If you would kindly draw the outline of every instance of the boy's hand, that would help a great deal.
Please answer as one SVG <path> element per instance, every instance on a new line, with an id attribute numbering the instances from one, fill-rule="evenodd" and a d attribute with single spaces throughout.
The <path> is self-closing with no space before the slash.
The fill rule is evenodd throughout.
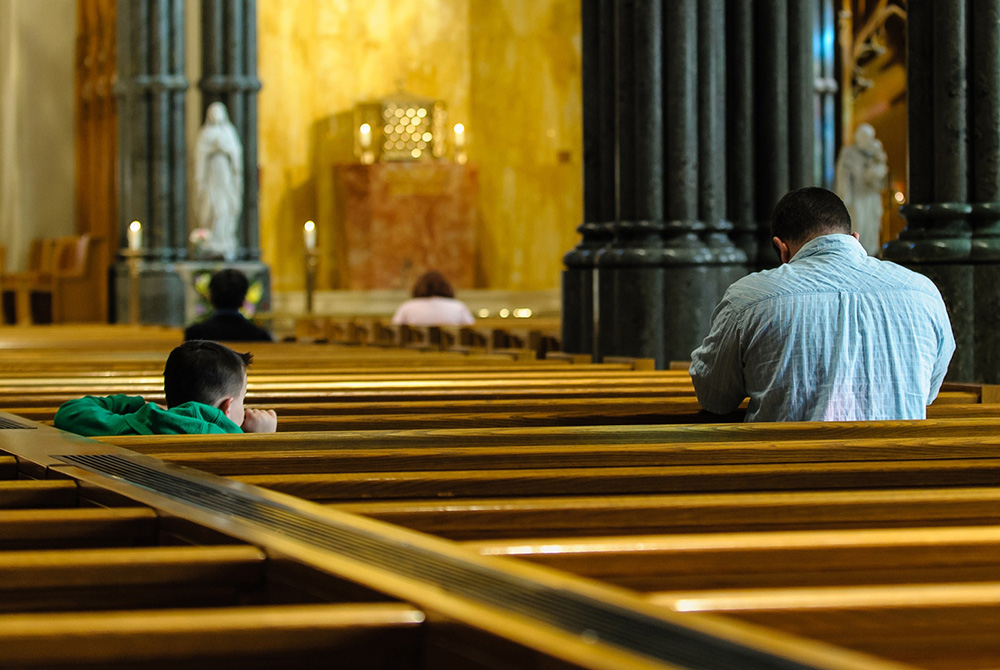
<path id="1" fill-rule="evenodd" d="M 277 420 L 276 414 L 274 410 L 264 410 L 245 408 L 245 414 L 243 423 L 241 427 L 245 433 L 271 433 L 276 432 Z"/>

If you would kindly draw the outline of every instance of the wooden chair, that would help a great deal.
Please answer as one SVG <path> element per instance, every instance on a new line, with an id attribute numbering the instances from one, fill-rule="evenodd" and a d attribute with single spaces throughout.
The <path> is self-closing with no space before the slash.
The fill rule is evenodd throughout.
<path id="1" fill-rule="evenodd" d="M 50 286 L 51 321 L 55 323 L 80 322 L 94 322 L 104 320 L 103 298 L 105 297 L 101 280 L 104 269 L 103 264 L 98 262 L 98 249 L 100 240 L 87 234 L 83 234 L 61 239 L 58 245 L 51 285 Z"/>
<path id="2" fill-rule="evenodd" d="M 3 287 L 3 313 L 5 322 L 23 325 L 35 322 L 42 322 L 34 317 L 43 318 L 46 306 L 42 297 L 34 298 L 32 294 L 37 290 L 51 285 L 56 243 L 56 238 L 37 238 L 29 245 L 27 268 L 24 272 L 4 273 L 0 281 Z"/>

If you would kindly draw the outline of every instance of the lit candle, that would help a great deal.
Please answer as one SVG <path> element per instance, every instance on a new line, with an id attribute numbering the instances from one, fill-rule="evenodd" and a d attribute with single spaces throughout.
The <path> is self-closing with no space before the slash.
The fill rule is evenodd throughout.
<path id="1" fill-rule="evenodd" d="M 304 223 L 304 239 L 306 248 L 309 252 L 315 250 L 316 244 L 316 227 L 314 222 L 310 220 Z"/>
<path id="2" fill-rule="evenodd" d="M 456 149 L 463 149 L 465 146 L 465 129 L 463 124 L 459 123 L 454 125 L 454 145 Z"/>
<path id="3" fill-rule="evenodd" d="M 365 123 L 360 126 L 360 131 L 359 144 L 364 149 L 370 149 L 372 137 L 370 124 Z"/>
<path id="4" fill-rule="evenodd" d="M 142 224 L 137 220 L 130 223 L 127 233 L 128 249 L 134 251 L 138 251 L 142 245 Z"/>

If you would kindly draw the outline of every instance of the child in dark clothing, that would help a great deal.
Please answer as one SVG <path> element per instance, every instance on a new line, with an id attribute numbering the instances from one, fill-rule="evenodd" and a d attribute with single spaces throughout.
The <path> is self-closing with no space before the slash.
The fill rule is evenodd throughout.
<path id="1" fill-rule="evenodd" d="M 199 340 L 191 340 L 175 348 L 168 357 L 164 371 L 164 385 L 167 409 L 136 396 L 117 395 L 104 397 L 89 396 L 64 403 L 55 415 L 55 426 L 60 429 L 86 436 L 120 435 L 238 433 L 247 432 L 275 432 L 277 420 L 274 410 L 257 410 L 243 407 L 247 384 L 246 370 L 252 360 L 251 353 L 240 354 L 216 342 Z"/>

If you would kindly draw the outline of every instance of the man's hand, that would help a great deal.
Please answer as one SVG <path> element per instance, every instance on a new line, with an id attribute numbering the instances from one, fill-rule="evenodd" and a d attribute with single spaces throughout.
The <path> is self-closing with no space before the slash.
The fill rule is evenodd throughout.
<path id="1" fill-rule="evenodd" d="M 241 427 L 244 433 L 271 433 L 276 432 L 277 420 L 276 414 L 274 410 L 264 410 L 245 408 L 245 413 L 244 420 Z"/>

